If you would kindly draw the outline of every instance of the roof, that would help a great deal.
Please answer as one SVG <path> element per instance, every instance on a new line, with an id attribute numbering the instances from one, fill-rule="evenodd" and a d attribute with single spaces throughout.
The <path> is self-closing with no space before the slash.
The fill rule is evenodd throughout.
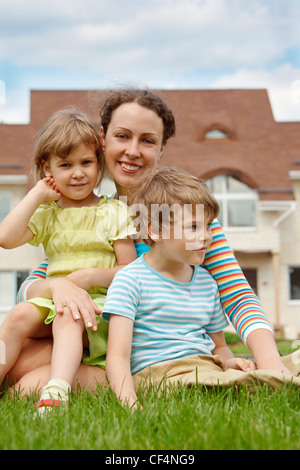
<path id="1" fill-rule="evenodd" d="M 205 179 L 220 174 L 231 174 L 257 190 L 261 200 L 293 200 L 293 193 L 288 171 L 300 169 L 300 122 L 276 122 L 273 116 L 267 90 L 156 90 L 173 110 L 177 124 L 176 136 L 170 140 L 161 163 L 167 165 L 175 166 Z M 69 105 L 77 106 L 90 114 L 95 123 L 100 125 L 98 110 L 99 104 L 106 91 L 66 90 L 32 90 L 30 120 L 29 125 L 0 125 L 0 174 L 29 174 L 35 135 L 52 113 Z M 206 138 L 206 132 L 212 129 L 218 129 L 224 133 L 224 138 L 212 139 Z"/>

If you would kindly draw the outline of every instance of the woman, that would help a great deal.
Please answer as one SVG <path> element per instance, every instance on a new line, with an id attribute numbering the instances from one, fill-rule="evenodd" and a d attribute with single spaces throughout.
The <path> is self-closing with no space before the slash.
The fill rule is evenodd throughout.
<path id="1" fill-rule="evenodd" d="M 101 121 L 101 140 L 108 169 L 115 183 L 117 191 L 115 197 L 127 196 L 138 186 L 145 172 L 155 169 L 158 165 L 168 141 L 175 133 L 175 122 L 172 112 L 159 97 L 147 90 L 116 90 L 109 93 L 100 111 Z M 229 247 L 219 223 L 215 221 L 212 228 L 213 234 L 213 241 L 204 263 L 217 282 L 223 308 L 239 334 L 252 352 L 258 368 L 282 371 L 291 376 L 291 373 L 282 362 L 275 343 L 271 329 L 258 300 L 245 279 Z M 88 270 L 82 270 L 71 274 L 67 279 L 41 279 L 41 275 L 29 278 L 23 287 L 21 294 L 21 299 L 39 296 L 52 298 L 57 308 L 70 308 L 74 315 L 79 312 L 83 315 L 95 316 L 96 307 L 83 289 L 87 276 L 95 276 L 95 285 L 97 285 L 97 274 Z M 26 393 L 38 385 L 42 387 L 48 380 L 52 346 L 50 340 L 28 342 L 24 347 L 23 352 L 8 377 L 9 385 L 15 381 Z M 77 380 L 82 387 L 87 386 L 94 388 L 97 383 L 105 384 L 105 374 L 102 369 L 81 364 L 77 374 Z M 136 243 L 138 255 L 145 251 L 145 244 Z"/>

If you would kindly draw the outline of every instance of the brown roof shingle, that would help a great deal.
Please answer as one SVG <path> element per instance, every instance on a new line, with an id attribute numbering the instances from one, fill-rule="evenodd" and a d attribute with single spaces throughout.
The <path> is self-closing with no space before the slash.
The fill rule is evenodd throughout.
<path id="1" fill-rule="evenodd" d="M 223 173 L 230 174 L 245 182 L 258 190 L 261 199 L 277 200 L 294 199 L 288 171 L 300 169 L 300 122 L 282 123 L 274 121 L 267 90 L 166 90 L 157 91 L 173 109 L 177 124 L 176 137 L 170 140 L 161 163 L 165 165 L 172 165 L 204 178 Z M 98 113 L 98 104 L 105 91 L 86 91 L 82 90 L 66 91 L 32 90 L 31 95 L 31 104 L 30 123 L 26 125 L 0 125 L 0 174 L 29 174 L 34 140 L 36 133 L 53 112 L 69 105 L 76 105 L 90 114 L 96 124 L 100 125 Z M 230 138 L 213 140 L 204 139 L 206 132 L 213 128 L 219 128 L 228 134 Z"/>

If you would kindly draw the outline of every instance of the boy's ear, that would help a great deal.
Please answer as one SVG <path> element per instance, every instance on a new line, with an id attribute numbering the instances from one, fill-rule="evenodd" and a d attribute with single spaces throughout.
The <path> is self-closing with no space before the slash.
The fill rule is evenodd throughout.
<path id="1" fill-rule="evenodd" d="M 155 227 L 155 228 L 151 225 L 151 221 L 149 221 L 148 224 L 148 235 L 149 237 L 152 241 L 157 243 L 158 242 L 161 240 L 160 228 L 159 227 Z"/>
<path id="2" fill-rule="evenodd" d="M 43 171 L 46 177 L 51 176 L 52 176 L 52 173 L 49 165 L 47 161 L 43 161 L 42 165 Z"/>

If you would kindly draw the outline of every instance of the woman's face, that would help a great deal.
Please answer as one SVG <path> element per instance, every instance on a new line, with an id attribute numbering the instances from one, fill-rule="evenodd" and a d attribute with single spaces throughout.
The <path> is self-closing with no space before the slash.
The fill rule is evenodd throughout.
<path id="1" fill-rule="evenodd" d="M 113 113 L 106 134 L 101 129 L 101 139 L 107 167 L 115 183 L 119 195 L 125 195 L 128 190 L 138 184 L 147 170 L 155 169 L 162 154 L 164 149 L 162 142 L 163 138 L 163 121 L 155 112 L 134 102 L 121 104 Z"/>

